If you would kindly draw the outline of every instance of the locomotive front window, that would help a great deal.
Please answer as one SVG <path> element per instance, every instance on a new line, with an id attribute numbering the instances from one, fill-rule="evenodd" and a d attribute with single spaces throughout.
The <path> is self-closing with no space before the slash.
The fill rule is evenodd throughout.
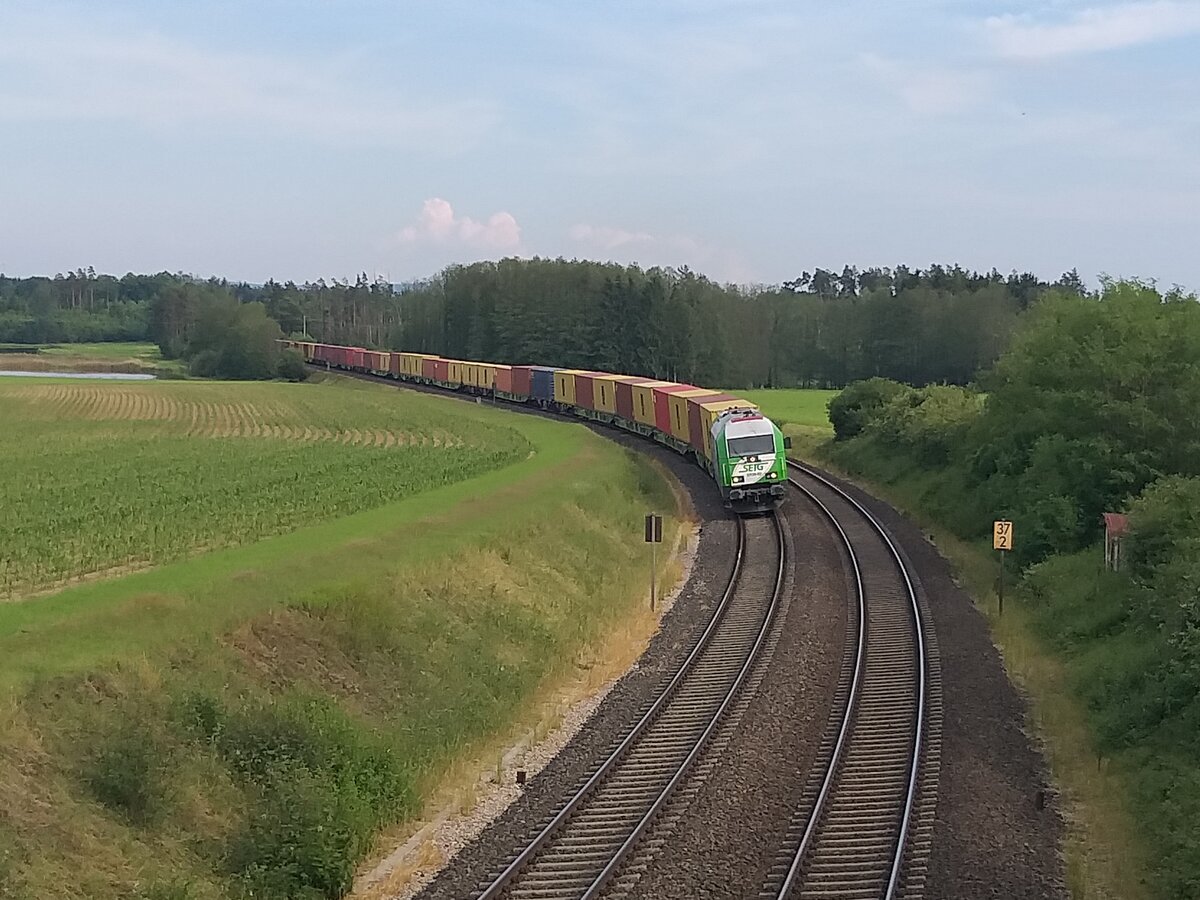
<path id="1" fill-rule="evenodd" d="M 773 435 L 754 435 L 727 439 L 728 453 L 730 457 L 741 457 L 774 453 L 775 448 Z"/>

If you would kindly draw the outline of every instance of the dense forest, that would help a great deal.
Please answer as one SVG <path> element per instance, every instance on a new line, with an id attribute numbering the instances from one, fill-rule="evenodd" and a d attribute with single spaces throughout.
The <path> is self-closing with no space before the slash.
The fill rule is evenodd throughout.
<path id="1" fill-rule="evenodd" d="M 687 269 L 641 269 L 635 266 L 534 258 L 451 266 L 427 281 L 398 286 L 360 276 L 353 282 L 243 284 L 176 274 L 107 276 L 84 270 L 57 276 L 19 279 L 0 276 L 0 341 L 154 340 L 170 358 L 186 355 L 201 312 L 220 301 L 260 304 L 285 334 L 378 348 L 420 350 L 455 357 L 559 365 L 650 375 L 720 386 L 838 386 L 876 375 L 919 385 L 933 383 L 966 384 L 1005 350 L 1023 312 L 1050 289 L 1082 297 L 1086 288 L 1073 270 L 1051 285 L 1030 274 L 975 273 L 956 266 L 815 270 L 773 289 L 720 285 Z"/>

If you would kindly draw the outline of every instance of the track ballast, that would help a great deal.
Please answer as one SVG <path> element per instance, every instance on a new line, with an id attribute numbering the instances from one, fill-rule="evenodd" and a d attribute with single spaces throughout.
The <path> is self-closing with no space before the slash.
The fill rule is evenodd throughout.
<path id="1" fill-rule="evenodd" d="M 849 556 L 857 594 L 851 606 L 850 632 L 852 636 L 838 689 L 836 714 L 832 717 L 785 843 L 761 893 L 762 898 L 846 898 L 850 900 L 890 900 L 903 896 L 919 896 L 921 876 L 912 838 L 921 791 L 929 702 L 929 666 L 920 603 L 904 562 L 889 536 L 869 512 L 827 478 L 794 463 L 789 480 L 824 511 L 843 540 Z"/>
<path id="2" fill-rule="evenodd" d="M 733 705 L 767 637 L 778 604 L 786 565 L 784 537 L 777 515 L 759 519 L 739 520 L 738 551 L 731 580 L 706 630 L 677 673 L 641 720 L 592 776 L 496 877 L 473 895 L 481 900 L 504 898 L 596 898 L 614 876 L 671 796 L 685 783 L 723 717 Z"/>

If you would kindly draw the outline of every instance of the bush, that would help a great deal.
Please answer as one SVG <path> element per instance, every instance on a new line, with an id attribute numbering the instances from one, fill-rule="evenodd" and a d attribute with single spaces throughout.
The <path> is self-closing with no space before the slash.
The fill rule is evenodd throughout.
<path id="1" fill-rule="evenodd" d="M 287 349 L 282 352 L 276 368 L 278 378 L 291 382 L 302 382 L 307 379 L 309 372 L 302 353 L 294 349 Z"/>
<path id="2" fill-rule="evenodd" d="M 249 895 L 256 898 L 341 897 L 350 888 L 355 867 L 366 851 L 377 827 L 415 809 L 412 773 L 381 743 L 366 735 L 328 700 L 299 699 L 229 711 L 214 697 L 197 693 L 185 703 L 184 719 L 190 732 L 213 747 L 257 797 L 252 814 L 230 843 L 226 863 Z"/>
<path id="3" fill-rule="evenodd" d="M 1166 477 L 1151 484 L 1130 506 L 1132 532 L 1128 555 L 1131 573 L 1140 578 L 1149 578 L 1155 570 L 1175 558 L 1187 555 L 1184 545 L 1191 545 L 1200 539 L 1200 478 Z"/>
<path id="4" fill-rule="evenodd" d="M 86 767 L 85 779 L 96 800 L 136 825 L 149 825 L 162 811 L 162 800 L 164 793 L 164 780 L 161 762 L 161 750 L 153 736 L 133 723 L 124 723 L 114 735 L 102 740 Z"/>
<path id="5" fill-rule="evenodd" d="M 931 386 L 896 393 L 875 412 L 866 427 L 892 445 L 904 448 L 919 464 L 929 467 L 946 464 L 951 452 L 961 441 L 982 410 L 982 398 L 978 393 L 956 386 Z"/>
<path id="6" fill-rule="evenodd" d="M 844 440 L 860 434 L 876 417 L 884 406 L 899 395 L 911 392 L 911 388 L 898 382 L 876 377 L 851 384 L 830 400 L 828 405 L 829 417 L 834 428 L 836 440 Z"/>

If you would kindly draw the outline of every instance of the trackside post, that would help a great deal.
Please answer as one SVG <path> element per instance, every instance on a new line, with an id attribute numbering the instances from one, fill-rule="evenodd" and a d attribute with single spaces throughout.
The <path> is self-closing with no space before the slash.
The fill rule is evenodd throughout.
<path id="1" fill-rule="evenodd" d="M 653 612 L 655 608 L 656 580 L 656 544 L 662 542 L 662 516 L 648 513 L 645 517 L 645 542 L 650 544 L 651 554 L 650 595 L 650 607 Z"/>
<path id="2" fill-rule="evenodd" d="M 1003 520 L 995 520 L 993 526 L 993 548 L 1000 553 L 1000 575 L 998 593 L 998 616 L 1002 616 L 1003 608 L 1005 573 L 1005 557 L 1013 548 L 1013 525 L 1011 521 Z"/>

